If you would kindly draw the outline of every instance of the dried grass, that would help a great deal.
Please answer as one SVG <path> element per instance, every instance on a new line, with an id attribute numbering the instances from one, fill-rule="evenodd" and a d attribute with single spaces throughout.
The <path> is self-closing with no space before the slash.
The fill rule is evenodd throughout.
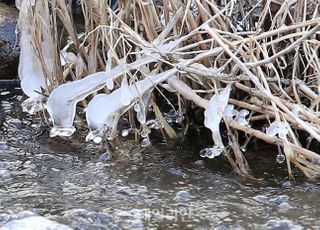
<path id="1" fill-rule="evenodd" d="M 101 70 L 109 71 L 119 65 L 127 66 L 142 58 L 154 58 L 155 54 L 160 54 L 157 62 L 143 65 L 136 69 L 127 68 L 125 75 L 136 81 L 161 72 L 176 68 L 178 74 L 168 80 L 168 84 L 161 84 L 156 88 L 161 88 L 161 92 L 168 90 L 167 94 L 178 95 L 177 111 L 196 110 L 200 107 L 206 108 L 211 94 L 231 83 L 234 89 L 229 102 L 239 108 L 249 110 L 251 127 L 241 125 L 236 121 L 227 124 L 230 151 L 226 155 L 231 164 L 238 173 L 248 174 L 248 166 L 240 148 L 237 132 L 241 132 L 269 143 L 283 148 L 286 158 L 290 178 L 291 176 L 291 163 L 297 166 L 309 178 L 320 176 L 320 156 L 309 149 L 300 138 L 308 136 L 315 142 L 320 142 L 320 113 L 319 108 L 320 96 L 320 20 L 319 1 L 303 0 L 278 1 L 274 0 L 247 0 L 243 1 L 209 0 L 118 0 L 118 9 L 112 12 L 107 0 L 81 0 L 85 24 L 84 36 L 79 36 L 74 24 L 70 4 L 66 5 L 65 0 L 51 0 L 41 6 L 47 9 L 44 15 L 34 14 L 34 23 L 36 28 L 43 28 L 40 35 L 38 29 L 33 32 L 39 42 L 34 44 L 39 53 L 46 75 L 52 83 L 48 89 L 48 95 L 52 89 L 68 80 L 76 80 Z M 263 125 L 269 125 L 272 120 L 288 123 L 291 128 L 287 139 L 267 136 L 262 129 Z M 41 46 L 41 35 L 45 36 L 51 47 L 55 68 L 50 73 Z M 156 116 L 164 123 L 164 136 L 172 138 L 176 137 L 175 132 L 165 120 L 153 96 L 150 103 L 154 108 Z M 73 42 L 67 50 L 67 65 L 61 67 L 58 52 L 65 42 L 59 38 L 62 32 Z M 178 41 L 180 46 L 169 52 L 160 51 L 158 45 L 170 40 Z M 62 22 L 63 30 L 57 25 Z M 154 90 L 155 95 L 160 91 Z"/>

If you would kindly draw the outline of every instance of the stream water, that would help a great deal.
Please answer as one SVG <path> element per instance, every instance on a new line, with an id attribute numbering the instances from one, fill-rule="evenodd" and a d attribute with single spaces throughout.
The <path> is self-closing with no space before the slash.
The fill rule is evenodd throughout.
<path id="1" fill-rule="evenodd" d="M 80 134 L 72 139 L 49 138 L 48 127 L 43 127 L 39 119 L 22 113 L 20 105 L 24 99 L 19 88 L 0 90 L 0 229 L 69 229 L 105 229 L 320 229 L 320 181 L 307 181 L 298 177 L 296 182 L 286 180 L 285 165 L 275 163 L 276 151 L 268 148 L 245 152 L 255 179 L 245 179 L 235 175 L 226 161 L 222 159 L 207 160 L 199 157 L 199 150 L 205 146 L 191 137 L 172 143 L 158 141 L 149 148 L 144 149 L 130 140 L 122 141 L 111 160 L 109 155 L 101 153 L 101 148 L 83 142 Z"/>

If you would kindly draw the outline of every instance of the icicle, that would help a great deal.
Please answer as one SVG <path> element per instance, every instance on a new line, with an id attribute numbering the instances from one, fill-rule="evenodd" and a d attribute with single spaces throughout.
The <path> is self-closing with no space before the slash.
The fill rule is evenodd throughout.
<path id="1" fill-rule="evenodd" d="M 28 97 L 33 98 L 38 98 L 42 96 L 36 92 L 41 92 L 41 88 L 45 88 L 46 83 L 45 80 L 40 61 L 33 47 L 32 48 L 33 42 L 32 36 L 30 32 L 32 26 L 30 20 L 30 13 L 35 4 L 28 0 L 25 0 L 21 2 L 17 1 L 17 5 L 20 9 L 18 25 L 20 32 L 20 57 L 19 61 L 18 74 L 21 81 L 21 87 L 23 91 Z"/>
<path id="2" fill-rule="evenodd" d="M 135 104 L 139 106 L 139 110 L 138 108 L 136 108 L 137 116 L 137 120 L 141 123 L 139 124 L 144 124 L 146 123 L 146 119 L 147 109 L 151 93 L 151 90 L 148 90 L 148 91 L 144 93 L 141 95 L 141 99 Z"/>
<path id="3" fill-rule="evenodd" d="M 151 76 L 149 78 L 136 82 L 135 85 L 130 85 L 129 90 L 132 97 L 128 106 L 124 105 L 121 100 L 121 88 L 114 91 L 110 94 L 100 94 L 94 97 L 90 102 L 86 110 L 86 117 L 90 132 L 87 137 L 93 136 L 98 134 L 103 136 L 103 130 L 110 129 L 111 133 L 113 132 L 116 127 L 117 120 L 116 118 L 121 114 L 132 104 L 140 98 L 140 96 L 151 90 L 155 85 L 166 80 L 177 71 L 173 69 L 166 72 Z M 87 138 L 88 140 L 93 138 Z"/>
<path id="4" fill-rule="evenodd" d="M 228 85 L 220 94 L 216 93 L 217 94 L 213 95 L 209 102 L 209 104 L 204 113 L 205 116 L 204 125 L 212 131 L 212 137 L 216 146 L 213 147 L 217 149 L 218 149 L 222 151 L 220 147 L 224 147 L 221 137 L 220 131 L 219 129 L 219 125 L 222 118 L 228 102 L 231 89 L 230 85 Z"/>
<path id="5" fill-rule="evenodd" d="M 132 97 L 129 87 L 128 82 L 126 77 L 125 76 L 122 78 L 120 90 L 121 90 L 121 103 L 126 106 L 128 106 L 130 103 L 132 99 Z"/>

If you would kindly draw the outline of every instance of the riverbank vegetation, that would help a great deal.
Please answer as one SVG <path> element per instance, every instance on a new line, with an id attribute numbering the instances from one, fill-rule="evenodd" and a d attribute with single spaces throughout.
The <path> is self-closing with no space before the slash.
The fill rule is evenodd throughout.
<path id="1" fill-rule="evenodd" d="M 319 33 L 320 27 L 319 1 L 299 0 L 282 1 L 274 0 L 218 1 L 204 0 L 119 0 L 110 4 L 107 0 L 80 0 L 84 26 L 80 31 L 75 26 L 72 10 L 72 3 L 62 0 L 36 1 L 22 0 L 16 4 L 20 10 L 19 22 L 21 51 L 19 73 L 22 89 L 30 98 L 22 104 L 25 110 L 43 116 L 52 127 L 50 136 L 70 136 L 86 121 L 89 131 L 86 140 L 98 143 L 115 139 L 119 134 L 125 136 L 131 133 L 145 147 L 150 144 L 149 132 L 160 132 L 165 139 L 178 137 L 173 127 L 182 126 L 187 133 L 188 127 L 200 120 L 212 132 L 213 146 L 205 146 L 199 154 L 203 157 L 213 158 L 220 155 L 226 157 L 234 169 L 240 174 L 248 174 L 249 167 L 244 156 L 246 145 L 257 138 L 278 148 L 276 159 L 279 163 L 286 162 L 290 178 L 293 165 L 311 179 L 320 175 L 319 143 L 320 139 L 320 113 L 319 109 L 320 73 Z M 117 125 L 119 120 L 127 122 L 127 127 Z"/>

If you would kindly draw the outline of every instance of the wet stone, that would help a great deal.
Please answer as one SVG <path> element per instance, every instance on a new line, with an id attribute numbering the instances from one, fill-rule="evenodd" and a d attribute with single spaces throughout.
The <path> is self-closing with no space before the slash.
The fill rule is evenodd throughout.
<path id="1" fill-rule="evenodd" d="M 2 141 L 0 141 L 0 150 L 9 150 L 10 148 L 10 147 L 6 142 Z"/>
<path id="2" fill-rule="evenodd" d="M 274 204 L 279 205 L 283 203 L 288 201 L 289 200 L 289 196 L 285 195 L 280 195 L 272 199 L 270 199 L 270 203 Z"/>
<path id="3" fill-rule="evenodd" d="M 292 188 L 293 186 L 292 182 L 290 181 L 286 181 L 282 183 L 282 188 L 287 188 L 285 189 L 289 188 Z"/>
<path id="4" fill-rule="evenodd" d="M 203 166 L 205 164 L 203 160 L 198 160 L 193 163 L 198 166 Z"/>
<path id="5" fill-rule="evenodd" d="M 100 160 L 103 161 L 110 161 L 111 159 L 111 158 L 110 154 L 106 152 L 107 153 L 103 153 L 100 157 Z"/>
<path id="6" fill-rule="evenodd" d="M 302 230 L 303 228 L 302 226 L 294 224 L 291 220 L 270 220 L 266 223 L 265 227 L 267 227 L 267 229 L 278 230 Z"/>
<path id="7" fill-rule="evenodd" d="M 253 198 L 253 199 L 263 204 L 268 204 L 266 205 L 270 204 L 269 199 L 267 196 L 262 195 L 258 195 L 254 197 Z"/>
<path id="8" fill-rule="evenodd" d="M 286 211 L 292 208 L 287 202 L 284 202 L 279 205 L 278 206 L 282 211 Z"/>
<path id="9" fill-rule="evenodd" d="M 11 179 L 11 173 L 7 170 L 3 169 L 5 170 L 0 170 L 0 178 L 4 180 L 8 180 Z"/>
<path id="10" fill-rule="evenodd" d="M 191 196 L 189 192 L 187 191 L 182 191 L 184 190 L 177 192 L 175 196 L 175 199 L 178 200 L 186 200 L 190 199 Z"/>

